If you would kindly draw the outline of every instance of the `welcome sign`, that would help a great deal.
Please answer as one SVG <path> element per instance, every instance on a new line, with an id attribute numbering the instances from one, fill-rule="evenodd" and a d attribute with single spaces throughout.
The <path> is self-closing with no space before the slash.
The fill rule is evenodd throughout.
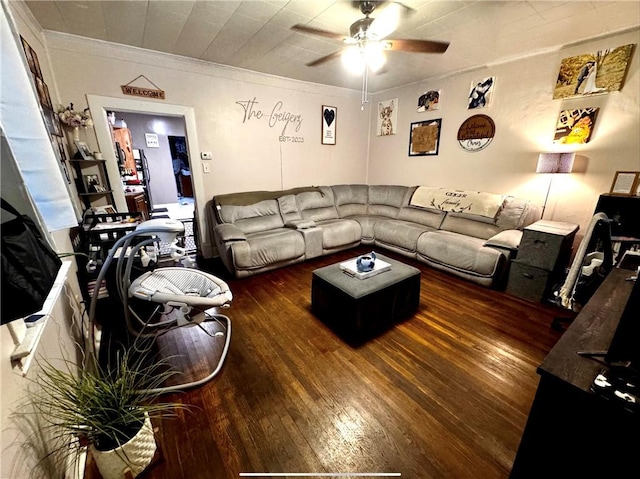
<path id="1" fill-rule="evenodd" d="M 165 92 L 159 88 L 144 75 L 140 75 L 127 84 L 121 86 L 122 93 L 128 95 L 145 97 L 146 98 L 165 99 Z M 144 78 L 148 82 L 156 88 L 150 88 L 137 86 L 133 86 L 132 83 L 136 82 L 139 78 Z"/>
<path id="2" fill-rule="evenodd" d="M 485 115 L 473 115 L 463 122 L 458 131 L 457 138 L 459 143 L 464 150 L 474 152 L 482 150 L 491 142 L 495 135 L 495 125 L 492 119 Z"/>

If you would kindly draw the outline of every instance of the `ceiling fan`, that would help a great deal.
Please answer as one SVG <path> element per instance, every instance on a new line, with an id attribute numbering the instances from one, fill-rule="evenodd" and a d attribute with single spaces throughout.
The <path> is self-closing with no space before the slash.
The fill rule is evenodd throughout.
<path id="1" fill-rule="evenodd" d="M 370 51 L 378 54 L 368 56 L 366 61 L 371 70 L 375 71 L 374 67 L 376 63 L 384 63 L 382 52 L 386 50 L 422 53 L 445 53 L 450 43 L 425 40 L 403 39 L 387 39 L 386 37 L 395 31 L 402 15 L 411 9 L 398 2 L 390 1 L 358 1 L 353 3 L 359 6 L 360 11 L 365 16 L 353 23 L 350 27 L 349 36 L 298 24 L 291 27 L 294 31 L 338 40 L 343 42 L 346 46 L 339 50 L 310 62 L 305 65 L 310 66 L 317 66 L 342 55 L 350 50 L 359 52 L 362 57 Z M 375 19 L 370 16 L 380 6 L 379 14 Z"/>

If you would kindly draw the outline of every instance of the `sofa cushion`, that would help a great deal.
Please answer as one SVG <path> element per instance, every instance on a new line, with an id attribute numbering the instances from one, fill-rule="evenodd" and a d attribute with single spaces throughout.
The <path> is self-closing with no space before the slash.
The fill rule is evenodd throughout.
<path id="1" fill-rule="evenodd" d="M 283 221 L 285 224 L 297 221 L 302 220 L 302 217 L 298 208 L 297 201 L 295 195 L 285 195 L 276 199 L 278 203 Z"/>
<path id="2" fill-rule="evenodd" d="M 417 243 L 417 251 L 418 255 L 428 261 L 447 266 L 458 271 L 480 276 L 489 277 L 493 276 L 504 260 L 504 256 L 499 250 L 484 246 L 484 240 L 442 230 L 425 233 L 420 236 Z"/>
<path id="3" fill-rule="evenodd" d="M 369 185 L 337 185 L 332 187 L 336 206 L 340 217 L 343 218 L 348 216 L 361 215 L 365 215 L 367 210 Z"/>
<path id="4" fill-rule="evenodd" d="M 455 216 L 447 214 L 440 227 L 441 230 L 448 231 L 464 235 L 486 240 L 497 234 L 500 231 L 499 227 L 493 224 L 468 218 L 461 216 Z"/>
<path id="5" fill-rule="evenodd" d="M 219 213 L 221 220 L 225 223 L 230 223 L 235 225 L 246 234 L 270 230 L 283 227 L 284 223 L 281 217 L 277 200 L 265 200 L 254 204 L 248 205 L 226 205 L 220 206 Z"/>
<path id="6" fill-rule="evenodd" d="M 388 185 L 390 186 L 376 185 L 371 185 L 369 188 L 369 196 L 367 214 L 395 219 L 398 215 L 400 208 L 407 205 L 411 192 L 415 189 L 412 187 Z"/>
<path id="7" fill-rule="evenodd" d="M 305 256 L 305 244 L 302 234 L 298 231 L 286 228 L 275 228 L 275 229 L 255 233 L 248 236 L 247 241 L 238 243 L 232 243 L 231 248 L 233 252 L 233 260 L 234 264 L 237 269 L 256 269 Z"/>
<path id="8" fill-rule="evenodd" d="M 339 219 L 338 212 L 336 208 L 332 189 L 330 187 L 322 186 L 319 192 L 305 192 L 296 195 L 296 200 L 300 214 L 303 219 L 309 219 L 317 222 L 330 219 Z"/>
<path id="9" fill-rule="evenodd" d="M 375 244 L 390 245 L 405 251 L 412 253 L 416 252 L 418 238 L 427 231 L 431 231 L 435 229 L 420 224 L 398 220 L 382 220 L 375 223 L 374 228 Z"/>
<path id="10" fill-rule="evenodd" d="M 324 250 L 329 250 L 346 246 L 352 246 L 358 244 L 362 236 L 362 230 L 360 224 L 356 221 L 349 219 L 332 219 L 318 222 L 315 224 L 322 229 L 322 246 Z"/>
<path id="11" fill-rule="evenodd" d="M 217 238 L 223 243 L 231 242 L 236 241 L 246 241 L 247 238 L 244 232 L 234 225 L 229 223 L 223 223 L 225 224 L 214 225 L 214 233 Z"/>
<path id="12" fill-rule="evenodd" d="M 446 213 L 436 210 L 426 209 L 409 206 L 405 206 L 400 209 L 397 218 L 402 220 L 420 224 L 436 229 L 438 229 L 441 225 Z"/>
<path id="13" fill-rule="evenodd" d="M 361 241 L 364 243 L 372 243 L 374 238 L 374 228 L 375 224 L 379 221 L 389 219 L 381 216 L 363 215 L 357 215 L 349 218 L 356 221 L 360 224 L 361 230 Z"/>

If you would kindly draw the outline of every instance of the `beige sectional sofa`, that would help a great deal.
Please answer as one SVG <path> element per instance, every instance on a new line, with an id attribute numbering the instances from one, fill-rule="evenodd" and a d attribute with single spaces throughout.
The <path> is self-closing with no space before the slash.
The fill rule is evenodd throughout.
<path id="1" fill-rule="evenodd" d="M 501 287 L 509 262 L 516 252 L 525 226 L 539 219 L 539 209 L 523 198 L 412 186 L 350 184 L 331 186 L 307 187 L 284 191 L 259 191 L 215 196 L 210 203 L 209 216 L 213 238 L 222 262 L 235 277 L 240 278 L 362 245 L 372 245 L 372 250 L 383 248 L 421 261 L 435 268 L 446 271 L 487 287 Z M 481 195 L 488 196 L 494 207 L 478 214 L 469 206 L 473 197 L 479 206 Z M 430 202 L 424 203 L 424 198 L 430 198 Z"/>

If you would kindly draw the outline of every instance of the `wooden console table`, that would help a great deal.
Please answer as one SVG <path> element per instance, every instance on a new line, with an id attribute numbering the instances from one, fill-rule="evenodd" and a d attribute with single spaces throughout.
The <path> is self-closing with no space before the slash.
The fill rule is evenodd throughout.
<path id="1" fill-rule="evenodd" d="M 619 404 L 595 395 L 590 389 L 593 379 L 606 366 L 596 359 L 579 356 L 576 351 L 595 350 L 607 350 L 634 283 L 625 280 L 634 273 L 625 269 L 613 269 L 603 283 L 538 368 L 540 381 L 512 470 L 510 478 L 576 477 L 593 478 L 625 477 L 636 474 L 640 466 L 640 414 L 634 414 Z"/>

